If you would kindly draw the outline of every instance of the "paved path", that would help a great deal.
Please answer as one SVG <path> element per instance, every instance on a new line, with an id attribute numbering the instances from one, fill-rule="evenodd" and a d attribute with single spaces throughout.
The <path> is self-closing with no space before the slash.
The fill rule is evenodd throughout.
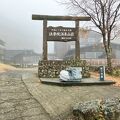
<path id="1" fill-rule="evenodd" d="M 42 84 L 41 85 L 40 81 L 34 71 L 25 72 L 19 71 L 13 71 L 15 72 L 11 72 L 0 74 L 0 120 L 71 120 L 69 119 L 64 119 L 71 113 L 72 107 L 76 102 L 82 102 L 88 100 L 101 98 L 116 97 L 120 97 L 120 87 L 108 86 L 82 86 L 64 87 L 54 86 Z"/>
<path id="2" fill-rule="evenodd" d="M 47 112 L 51 116 L 52 120 L 62 120 L 68 116 L 71 111 L 72 106 L 76 104 L 74 103 L 81 102 L 82 102 L 94 99 L 110 98 L 115 97 L 120 97 L 120 87 L 108 86 L 76 86 L 66 87 L 54 86 L 42 84 L 41 85 L 40 81 L 36 75 L 35 74 L 29 78 L 23 79 L 23 80 L 31 94 L 38 100 Z"/>
<path id="3" fill-rule="evenodd" d="M 0 74 L 0 120 L 50 120 L 49 117 L 50 119 L 49 115 L 38 101 L 30 94 L 21 78 L 21 75 L 24 73 L 13 72 L 10 72 L 6 73 Z"/>

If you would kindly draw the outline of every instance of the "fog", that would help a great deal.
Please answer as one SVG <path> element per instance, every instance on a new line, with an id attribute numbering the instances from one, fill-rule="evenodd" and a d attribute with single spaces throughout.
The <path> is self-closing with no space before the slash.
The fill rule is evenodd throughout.
<path id="1" fill-rule="evenodd" d="M 43 14 L 50 15 L 64 15 L 68 13 L 66 12 L 64 7 L 59 5 L 55 0 L 0 0 L 0 39 L 6 42 L 6 44 L 5 48 L 8 49 L 33 49 L 37 52 L 42 52 L 42 21 L 32 21 L 32 14 L 36 14 L 45 15 Z M 49 51 L 51 52 L 53 51 L 53 47 L 48 47 L 50 48 Z M 49 46 L 51 46 L 50 44 Z"/>

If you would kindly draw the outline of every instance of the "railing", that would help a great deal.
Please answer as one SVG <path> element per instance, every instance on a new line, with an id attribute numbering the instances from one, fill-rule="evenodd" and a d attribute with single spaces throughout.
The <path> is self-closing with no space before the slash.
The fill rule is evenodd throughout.
<path id="1" fill-rule="evenodd" d="M 105 67 L 107 64 L 107 60 L 105 59 L 83 59 L 86 60 L 89 65 L 96 66 L 104 65 Z M 115 66 L 120 66 L 120 59 L 112 59 L 112 65 Z"/>

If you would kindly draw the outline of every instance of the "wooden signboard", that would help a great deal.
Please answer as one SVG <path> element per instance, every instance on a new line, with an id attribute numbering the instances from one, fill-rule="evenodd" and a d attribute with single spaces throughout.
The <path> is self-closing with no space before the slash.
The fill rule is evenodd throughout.
<path id="1" fill-rule="evenodd" d="M 81 17 L 75 16 L 77 17 L 73 16 L 57 16 L 41 15 L 32 15 L 32 20 L 43 20 L 43 60 L 48 60 L 47 55 L 47 41 L 57 41 L 61 42 L 59 41 L 64 42 L 75 41 L 75 48 L 76 48 L 75 52 L 76 56 L 75 57 L 80 59 L 80 50 L 79 35 L 79 21 L 88 21 L 92 18 L 88 17 Z M 65 27 L 47 27 L 47 22 L 48 20 L 53 21 L 75 21 L 75 28 Z"/>
<path id="2" fill-rule="evenodd" d="M 54 41 L 65 42 L 72 41 L 76 41 L 76 29 L 75 28 L 65 27 L 59 26 L 61 27 L 48 27 L 47 30 L 47 41 Z"/>

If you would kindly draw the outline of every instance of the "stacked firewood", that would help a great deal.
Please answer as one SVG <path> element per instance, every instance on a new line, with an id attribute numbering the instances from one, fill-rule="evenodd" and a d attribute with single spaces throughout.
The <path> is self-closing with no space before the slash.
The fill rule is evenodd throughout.
<path id="1" fill-rule="evenodd" d="M 85 60 L 76 60 L 72 59 L 74 60 L 60 61 L 56 61 L 52 60 L 46 61 L 39 61 L 38 72 L 38 76 L 41 78 L 54 78 L 59 77 L 59 74 L 61 70 L 64 70 L 69 67 L 82 67 L 82 74 L 83 78 L 90 77 L 89 68 Z"/>

